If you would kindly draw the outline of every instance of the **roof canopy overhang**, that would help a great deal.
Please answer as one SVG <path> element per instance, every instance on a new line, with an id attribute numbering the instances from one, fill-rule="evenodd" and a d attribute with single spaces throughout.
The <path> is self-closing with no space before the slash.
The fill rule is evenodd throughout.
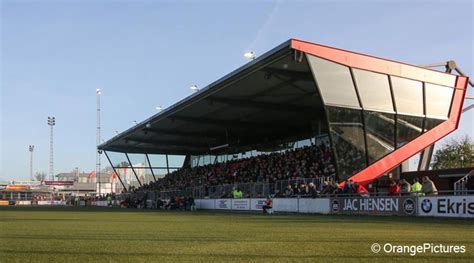
<path id="1" fill-rule="evenodd" d="M 284 143 L 304 138 L 324 126 L 324 112 L 322 103 L 314 84 L 313 77 L 304 54 L 291 48 L 291 41 L 288 41 L 168 108 L 100 145 L 99 149 L 118 152 L 139 153 L 194 155 L 209 154 L 229 154 L 265 147 L 279 143 Z"/>

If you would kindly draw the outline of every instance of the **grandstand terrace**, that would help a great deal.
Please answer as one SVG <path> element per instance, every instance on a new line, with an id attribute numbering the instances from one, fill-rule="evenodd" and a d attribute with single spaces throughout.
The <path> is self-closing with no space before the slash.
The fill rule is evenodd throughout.
<path id="1" fill-rule="evenodd" d="M 201 195 L 208 195 L 209 187 L 254 184 L 253 191 L 250 195 L 282 192 L 289 180 L 301 180 L 306 189 L 311 182 L 318 187 L 334 181 L 343 182 L 349 179 L 364 185 L 390 172 L 399 177 L 399 165 L 458 128 L 468 78 L 298 40 L 291 39 L 179 102 L 100 145 L 98 149 L 104 151 L 125 191 L 140 189 L 150 189 L 164 191 L 181 191 L 191 188 L 199 188 Z M 259 191 L 255 186 L 260 183 L 280 186 Z M 225 195 L 231 188 L 224 188 L 212 192 Z"/>

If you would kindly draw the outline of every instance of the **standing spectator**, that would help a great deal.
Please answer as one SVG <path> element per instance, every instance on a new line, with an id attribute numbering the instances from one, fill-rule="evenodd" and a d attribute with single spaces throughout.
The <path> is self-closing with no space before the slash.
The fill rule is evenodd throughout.
<path id="1" fill-rule="evenodd" d="M 285 197 L 290 197 L 294 194 L 293 189 L 291 185 L 292 184 L 288 184 L 288 186 L 286 188 L 284 194 L 285 192 Z"/>
<path id="2" fill-rule="evenodd" d="M 411 192 L 415 195 L 424 195 L 421 192 L 422 187 L 421 183 L 420 183 L 418 178 L 415 177 L 413 180 L 413 184 L 411 186 Z"/>
<path id="3" fill-rule="evenodd" d="M 428 176 L 424 176 L 422 179 L 422 183 L 423 182 L 421 191 L 426 195 L 437 195 L 438 193 L 437 189 L 434 183 Z"/>
<path id="4" fill-rule="evenodd" d="M 400 194 L 400 185 L 394 180 L 392 180 L 390 184 L 390 186 L 388 190 L 389 192 L 389 196 L 399 196 Z"/>
<path id="5" fill-rule="evenodd" d="M 401 179 L 400 182 L 400 191 L 402 195 L 408 195 L 411 191 L 411 186 L 405 179 Z"/>

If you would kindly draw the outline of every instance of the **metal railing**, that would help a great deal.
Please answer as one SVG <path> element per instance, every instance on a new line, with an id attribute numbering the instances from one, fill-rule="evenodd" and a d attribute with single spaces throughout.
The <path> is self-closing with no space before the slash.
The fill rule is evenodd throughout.
<path id="1" fill-rule="evenodd" d="M 307 186 L 311 183 L 313 183 L 316 190 L 321 191 L 324 184 L 327 183 L 334 183 L 335 179 L 335 175 L 312 178 L 300 178 L 296 179 L 280 180 L 273 183 L 265 182 L 259 182 L 241 183 L 218 185 L 205 186 L 189 187 L 182 190 L 175 190 L 159 191 L 159 197 L 162 199 L 167 199 L 178 196 L 192 196 L 195 198 L 228 198 L 232 197 L 232 190 L 239 188 L 242 192 L 244 197 L 249 198 L 264 197 L 270 195 L 274 195 L 284 193 L 289 184 L 293 186 L 295 185 L 299 187 L 303 184 Z"/>
<path id="2" fill-rule="evenodd" d="M 466 184 L 467 182 L 471 176 L 474 176 L 474 171 L 471 171 L 471 172 L 460 179 L 454 183 L 454 194 L 457 195 L 463 195 L 467 194 L 468 190 L 467 191 Z"/>

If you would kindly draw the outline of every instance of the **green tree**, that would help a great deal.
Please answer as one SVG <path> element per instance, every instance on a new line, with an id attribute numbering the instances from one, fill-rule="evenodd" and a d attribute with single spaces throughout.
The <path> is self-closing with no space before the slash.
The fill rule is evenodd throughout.
<path id="1" fill-rule="evenodd" d="M 432 169 L 437 170 L 441 169 L 445 169 L 465 167 L 474 167 L 474 145 L 472 139 L 466 136 L 458 140 L 453 139 L 444 144 L 441 148 L 436 151 L 432 165 Z"/>

